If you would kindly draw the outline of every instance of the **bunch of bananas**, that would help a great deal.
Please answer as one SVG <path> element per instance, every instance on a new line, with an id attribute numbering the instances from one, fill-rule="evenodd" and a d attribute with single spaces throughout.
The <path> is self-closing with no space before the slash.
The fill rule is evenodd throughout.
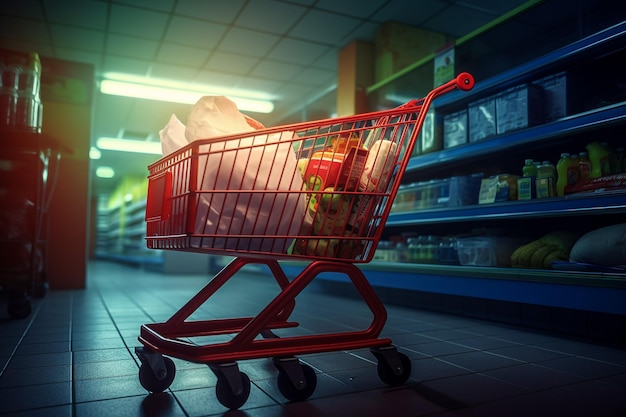
<path id="1" fill-rule="evenodd" d="M 574 244 L 579 236 L 577 233 L 568 231 L 555 231 L 545 235 L 541 238 L 519 247 L 511 254 L 511 266 L 521 268 L 552 269 L 551 262 L 559 260 L 564 261 L 569 260 L 569 254 Z"/>

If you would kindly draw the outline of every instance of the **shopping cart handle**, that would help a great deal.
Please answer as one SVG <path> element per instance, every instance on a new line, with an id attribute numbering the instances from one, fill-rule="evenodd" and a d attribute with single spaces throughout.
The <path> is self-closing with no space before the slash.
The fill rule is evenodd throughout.
<path id="1" fill-rule="evenodd" d="M 467 91 L 471 90 L 474 86 L 475 82 L 473 76 L 470 74 L 466 72 L 461 72 L 463 73 L 458 74 L 456 78 L 457 87 L 462 90 Z"/>

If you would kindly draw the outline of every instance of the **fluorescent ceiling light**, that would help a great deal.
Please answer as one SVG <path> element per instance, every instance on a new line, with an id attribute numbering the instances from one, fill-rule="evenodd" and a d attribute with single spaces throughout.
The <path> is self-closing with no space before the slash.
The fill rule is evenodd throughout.
<path id="1" fill-rule="evenodd" d="M 225 96 L 237 104 L 238 108 L 243 111 L 249 111 L 263 113 L 269 113 L 273 111 L 274 105 L 269 95 L 257 92 L 239 89 L 231 89 L 220 87 L 197 84 L 177 82 L 166 80 L 115 73 L 106 73 L 100 84 L 100 91 L 105 94 L 187 104 L 193 105 L 203 96 Z"/>
<path id="2" fill-rule="evenodd" d="M 106 166 L 100 166 L 96 168 L 96 176 L 100 178 L 113 178 L 115 174 L 115 172 L 113 168 Z"/>
<path id="3" fill-rule="evenodd" d="M 104 150 L 108 150 L 129 152 L 149 154 L 162 155 L 161 142 L 145 141 L 102 137 L 97 139 L 97 147 Z"/>

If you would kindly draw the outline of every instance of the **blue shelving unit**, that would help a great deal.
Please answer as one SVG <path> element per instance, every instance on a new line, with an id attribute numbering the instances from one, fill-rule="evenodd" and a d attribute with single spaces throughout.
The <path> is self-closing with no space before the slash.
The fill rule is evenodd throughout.
<path id="1" fill-rule="evenodd" d="M 626 273 L 581 272 L 490 267 L 475 267 L 374 262 L 360 266 L 370 282 L 378 287 L 469 297 L 612 314 L 626 315 Z M 571 136 L 626 124 L 626 102 L 620 102 L 576 114 L 548 123 L 497 136 L 490 139 L 413 157 L 409 162 L 406 172 L 413 178 L 427 180 L 447 164 L 470 167 L 473 160 L 515 154 L 518 150 L 531 151 L 535 148 L 550 146 L 550 141 L 564 142 Z M 571 217 L 573 224 L 586 216 L 607 215 L 617 218 L 626 212 L 626 190 L 610 193 L 577 195 L 539 200 L 517 201 L 449 208 L 439 208 L 391 214 L 386 225 L 393 230 L 419 230 L 420 226 L 455 223 L 469 225 L 473 222 L 506 219 L 512 222 L 523 219 L 562 218 Z M 622 22 L 525 64 L 487 80 L 478 80 L 475 89 L 470 92 L 454 92 L 437 99 L 434 104 L 437 111 L 443 114 L 465 106 L 469 103 L 526 82 L 531 82 L 546 75 L 562 71 L 572 65 L 622 49 L 626 42 L 626 22 Z M 324 274 L 320 279 L 347 283 L 348 279 L 340 274 Z M 287 274 L 296 273 L 302 268 L 301 262 L 285 263 Z"/>

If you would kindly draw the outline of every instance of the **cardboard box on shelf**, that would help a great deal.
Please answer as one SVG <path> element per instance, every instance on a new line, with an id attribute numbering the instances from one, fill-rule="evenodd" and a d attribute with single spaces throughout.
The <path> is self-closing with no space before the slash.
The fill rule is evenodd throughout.
<path id="1" fill-rule="evenodd" d="M 468 116 L 469 142 L 476 142 L 496 135 L 496 100 L 495 96 L 492 96 L 473 102 L 468 105 Z"/>
<path id="2" fill-rule="evenodd" d="M 496 98 L 496 114 L 497 134 L 503 134 L 515 130 L 530 127 L 541 123 L 543 118 L 543 99 L 542 90 L 539 86 L 532 84 L 524 84 L 509 89 L 500 94 Z"/>
<path id="3" fill-rule="evenodd" d="M 378 82 L 387 78 L 410 65 L 442 48 L 449 40 L 446 35 L 430 31 L 417 27 L 394 22 L 385 22 L 377 29 L 375 35 L 375 80 Z M 431 80 L 423 80 L 429 91 L 433 87 L 432 70 L 431 71 Z"/>
<path id="4" fill-rule="evenodd" d="M 444 149 L 447 149 L 467 143 L 468 139 L 468 113 L 466 109 L 457 112 L 445 115 L 443 119 L 443 145 Z"/>

